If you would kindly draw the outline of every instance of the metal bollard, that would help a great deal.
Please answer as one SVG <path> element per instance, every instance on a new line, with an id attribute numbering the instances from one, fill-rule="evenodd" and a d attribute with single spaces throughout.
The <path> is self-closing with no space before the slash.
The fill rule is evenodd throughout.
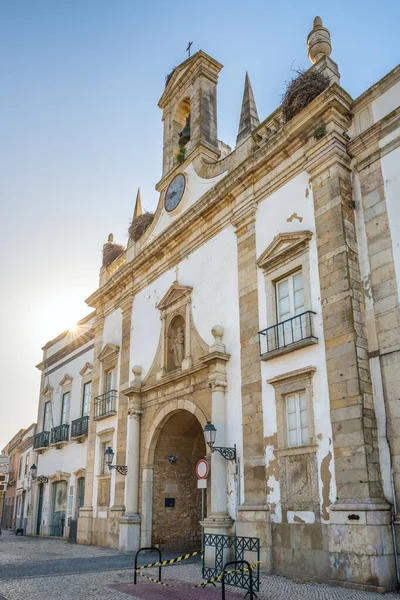
<path id="1" fill-rule="evenodd" d="M 246 565 L 249 571 L 249 589 L 247 593 L 250 593 L 250 600 L 254 600 L 255 594 L 253 590 L 253 585 L 252 568 L 249 562 L 244 560 L 239 560 L 237 561 L 230 561 L 225 564 L 221 580 L 222 586 L 222 600 L 225 600 L 225 580 L 226 570 L 229 565 Z"/>
<path id="2" fill-rule="evenodd" d="M 161 582 L 161 572 L 162 564 L 161 566 L 162 558 L 161 552 L 159 548 L 151 547 L 143 547 L 138 550 L 135 556 L 134 567 L 134 583 L 136 586 L 137 578 L 137 560 L 140 552 L 145 551 L 157 551 L 159 555 L 159 560 L 158 562 L 160 563 L 159 568 L 159 572 L 158 581 Z"/>

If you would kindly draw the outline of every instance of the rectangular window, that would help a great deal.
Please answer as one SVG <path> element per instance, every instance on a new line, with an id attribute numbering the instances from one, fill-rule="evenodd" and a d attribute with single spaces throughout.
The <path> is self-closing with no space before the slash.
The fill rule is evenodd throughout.
<path id="1" fill-rule="evenodd" d="M 23 460 L 23 456 L 21 456 L 20 459 L 19 463 L 18 478 L 20 478 L 22 473 Z"/>
<path id="2" fill-rule="evenodd" d="M 299 446 L 309 444 L 308 425 L 307 402 L 305 390 L 296 393 L 286 395 L 286 412 L 287 434 L 287 446 Z"/>
<path id="3" fill-rule="evenodd" d="M 51 427 L 51 406 L 50 402 L 46 402 L 44 406 L 43 428 L 43 431 L 48 432 L 50 431 Z"/>
<path id="4" fill-rule="evenodd" d="M 61 421 L 61 424 L 68 424 L 69 416 L 70 393 L 71 392 L 67 392 L 63 394 L 62 399 Z"/>
<path id="5" fill-rule="evenodd" d="M 109 474 L 110 470 L 107 465 L 105 459 L 105 452 L 108 447 L 112 445 L 110 439 L 109 441 L 103 442 L 100 444 L 101 454 L 101 465 L 100 474 Z"/>
<path id="6" fill-rule="evenodd" d="M 108 392 L 114 389 L 114 370 L 111 370 L 106 373 L 105 384 L 105 391 Z"/>
<path id="7" fill-rule="evenodd" d="M 29 467 L 29 454 L 27 454 L 25 458 L 25 468 L 24 475 L 27 476 Z"/>
<path id="8" fill-rule="evenodd" d="M 276 283 L 277 322 L 280 323 L 285 320 L 297 316 L 305 311 L 304 300 L 303 276 L 301 270 Z"/>
<path id="9" fill-rule="evenodd" d="M 88 382 L 84 384 L 83 389 L 83 393 L 82 412 L 82 416 L 88 416 L 90 411 L 91 386 L 91 382 Z"/>

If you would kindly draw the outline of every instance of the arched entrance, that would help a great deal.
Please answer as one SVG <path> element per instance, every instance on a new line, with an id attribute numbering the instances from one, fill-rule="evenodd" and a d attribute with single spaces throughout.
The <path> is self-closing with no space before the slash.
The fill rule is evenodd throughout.
<path id="1" fill-rule="evenodd" d="M 195 467 L 198 461 L 205 456 L 206 450 L 202 427 L 195 415 L 185 410 L 176 410 L 164 423 L 159 433 L 154 452 L 153 485 L 152 538 L 152 545 L 158 545 L 161 549 L 176 550 L 193 550 L 201 547 L 201 539 L 202 497 L 201 490 L 197 489 L 197 478 L 195 472 Z"/>

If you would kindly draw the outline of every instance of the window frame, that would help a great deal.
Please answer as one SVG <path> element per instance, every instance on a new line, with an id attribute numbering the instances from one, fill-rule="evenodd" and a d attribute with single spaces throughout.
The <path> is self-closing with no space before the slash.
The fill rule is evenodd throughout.
<path id="1" fill-rule="evenodd" d="M 51 401 L 49 400 L 44 403 L 43 414 L 43 427 L 42 431 L 45 432 L 50 432 L 52 423 L 51 422 Z M 46 421 L 48 421 L 48 425 L 49 425 L 48 429 L 44 428 L 46 427 Z M 47 412 L 48 410 L 48 414 L 47 416 Z M 48 419 L 46 418 L 48 415 Z"/>
<path id="2" fill-rule="evenodd" d="M 91 379 L 87 381 L 83 381 L 82 386 L 82 398 L 81 413 L 81 417 L 89 416 L 90 414 L 91 397 L 92 389 L 92 381 Z M 90 386 L 90 391 L 88 401 L 87 411 L 85 414 L 85 391 L 87 386 Z"/>
<path id="3" fill-rule="evenodd" d="M 275 401 L 277 420 L 277 455 L 285 455 L 316 451 L 317 443 L 316 444 L 315 434 L 313 398 L 314 394 L 313 387 L 313 377 L 316 371 L 316 367 L 311 366 L 294 371 L 270 379 L 266 382 L 274 387 L 275 395 Z M 307 443 L 294 446 L 290 446 L 288 442 L 288 432 L 286 406 L 286 397 L 299 392 L 304 392 L 306 399 L 307 415 L 308 439 Z"/>
<path id="4" fill-rule="evenodd" d="M 71 403 L 71 391 L 67 390 L 62 393 L 61 403 L 60 424 L 61 425 L 67 425 L 69 424 L 69 420 Z M 68 403 L 67 418 L 65 423 L 63 420 L 64 411 L 65 405 L 65 397 L 68 396 Z"/>
<path id="5" fill-rule="evenodd" d="M 285 395 L 286 423 L 287 445 L 289 447 L 307 446 L 309 442 L 308 419 L 308 410 L 306 392 L 305 390 L 299 390 Z M 290 413 L 295 415 L 295 428 L 290 428 L 289 417 Z M 291 431 L 295 431 L 296 441 L 292 444 L 290 441 L 290 435 Z M 289 400 L 294 399 L 294 412 L 289 411 Z M 302 424 L 302 412 L 306 412 L 306 417 L 307 423 L 305 427 Z M 303 441 L 303 430 L 307 428 L 307 438 Z M 301 401 L 304 397 L 305 403 L 305 408 L 302 410 Z"/>

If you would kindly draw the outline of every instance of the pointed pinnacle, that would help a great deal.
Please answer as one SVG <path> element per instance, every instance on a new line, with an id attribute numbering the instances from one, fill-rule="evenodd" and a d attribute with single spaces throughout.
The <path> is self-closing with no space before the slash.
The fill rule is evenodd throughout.
<path id="1" fill-rule="evenodd" d="M 248 72 L 246 71 L 245 81 L 242 104 L 239 127 L 236 143 L 237 145 L 250 135 L 253 130 L 258 126 L 259 122 L 258 114 Z"/>
<path id="2" fill-rule="evenodd" d="M 140 192 L 140 188 L 139 186 L 137 193 L 134 212 L 133 218 L 135 218 L 142 215 L 143 213 L 142 209 Z"/>

